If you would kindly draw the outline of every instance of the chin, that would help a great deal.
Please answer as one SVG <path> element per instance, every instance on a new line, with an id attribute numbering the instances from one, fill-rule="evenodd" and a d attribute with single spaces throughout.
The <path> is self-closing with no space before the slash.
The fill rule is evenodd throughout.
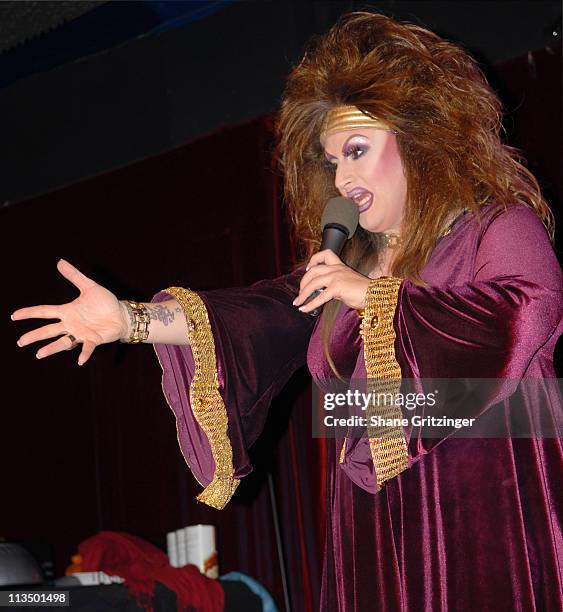
<path id="1" fill-rule="evenodd" d="M 363 229 L 371 233 L 377 233 L 386 231 L 381 223 L 374 223 L 373 221 L 365 220 L 360 219 L 359 224 Z"/>
<path id="2" fill-rule="evenodd" d="M 385 233 L 389 232 L 395 234 L 400 231 L 396 228 L 401 225 L 395 217 L 384 217 L 380 214 L 376 214 L 374 215 L 366 216 L 366 219 L 360 216 L 359 225 L 361 227 L 365 230 L 371 233 Z M 383 211 L 372 211 L 381 213 Z"/>

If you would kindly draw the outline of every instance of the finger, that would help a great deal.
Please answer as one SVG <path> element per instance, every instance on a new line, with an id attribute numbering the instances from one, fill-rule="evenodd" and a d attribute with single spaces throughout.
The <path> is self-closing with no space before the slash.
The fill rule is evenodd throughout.
<path id="1" fill-rule="evenodd" d="M 12 320 L 20 320 L 32 318 L 55 319 L 60 318 L 59 313 L 60 314 L 59 306 L 55 305 L 41 305 L 39 306 L 26 307 L 14 311 L 11 316 Z"/>
<path id="2" fill-rule="evenodd" d="M 75 267 L 64 259 L 60 259 L 57 263 L 57 268 L 64 277 L 71 282 L 81 291 L 85 290 L 96 284 L 94 281 L 86 276 Z"/>
<path id="3" fill-rule="evenodd" d="M 35 330 L 29 332 L 21 336 L 17 342 L 18 346 L 22 347 L 35 342 L 55 337 L 67 333 L 62 323 L 59 322 L 44 326 Z"/>
<path id="4" fill-rule="evenodd" d="M 324 263 L 324 264 L 331 265 L 342 263 L 342 261 L 333 251 L 329 249 L 324 250 L 320 251 L 312 256 L 307 266 L 306 271 L 310 270 L 313 266 Z"/>
<path id="5" fill-rule="evenodd" d="M 316 277 L 337 271 L 338 270 L 343 270 L 347 268 L 342 262 L 334 264 L 326 264 L 320 263 L 312 267 L 305 273 L 301 279 L 300 284 L 300 292 L 306 284 Z"/>
<path id="6" fill-rule="evenodd" d="M 69 338 L 67 336 L 63 336 L 63 337 L 43 347 L 36 353 L 36 358 L 41 359 L 60 352 L 69 350 L 71 347 Z"/>
<path id="7" fill-rule="evenodd" d="M 318 264 L 309 269 L 309 271 L 305 273 L 302 277 L 300 281 L 300 287 L 299 291 L 301 292 L 306 285 L 314 278 L 321 274 L 325 274 L 330 268 L 326 265 L 322 264 Z"/>
<path id="8" fill-rule="evenodd" d="M 310 280 L 301 290 L 298 296 L 293 303 L 296 307 L 304 303 L 315 290 L 328 287 L 334 276 L 334 272 L 326 272 Z"/>
<path id="9" fill-rule="evenodd" d="M 82 349 L 78 359 L 78 365 L 83 365 L 91 356 L 96 346 L 95 342 L 89 341 L 84 341 Z"/>
<path id="10" fill-rule="evenodd" d="M 305 305 L 299 307 L 298 310 L 305 313 L 308 313 L 317 308 L 323 305 L 333 299 L 333 294 L 332 289 L 326 288 L 316 297 Z"/>

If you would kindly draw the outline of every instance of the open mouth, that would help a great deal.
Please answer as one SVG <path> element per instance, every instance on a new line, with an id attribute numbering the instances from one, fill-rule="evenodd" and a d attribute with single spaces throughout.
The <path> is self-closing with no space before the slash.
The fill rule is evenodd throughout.
<path id="1" fill-rule="evenodd" d="M 373 195 L 369 192 L 363 191 L 360 193 L 358 193 L 351 196 L 351 199 L 355 202 L 359 209 L 359 212 L 362 213 L 366 211 L 371 207 L 373 200 Z"/>

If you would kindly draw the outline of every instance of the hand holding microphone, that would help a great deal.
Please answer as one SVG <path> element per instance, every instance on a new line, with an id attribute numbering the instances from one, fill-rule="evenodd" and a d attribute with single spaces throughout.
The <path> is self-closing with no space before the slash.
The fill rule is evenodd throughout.
<path id="1" fill-rule="evenodd" d="M 346 266 L 338 256 L 347 240 L 353 236 L 358 224 L 359 214 L 357 205 L 351 200 L 341 197 L 337 197 L 328 201 L 322 216 L 321 225 L 323 234 L 320 251 L 313 256 L 308 265 L 308 269 L 301 281 L 300 292 L 293 304 L 301 310 L 315 316 L 319 314 L 323 305 L 332 299 L 339 299 L 352 308 L 363 308 L 365 295 L 370 279 Z"/>

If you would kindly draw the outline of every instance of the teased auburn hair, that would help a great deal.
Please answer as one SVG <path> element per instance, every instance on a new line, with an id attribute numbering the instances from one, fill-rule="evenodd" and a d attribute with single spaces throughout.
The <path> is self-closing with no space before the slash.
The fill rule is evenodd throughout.
<path id="1" fill-rule="evenodd" d="M 333 172 L 327 167 L 320 139 L 321 126 L 328 111 L 336 105 L 351 104 L 382 120 L 397 132 L 397 142 L 407 182 L 407 200 L 401 231 L 403 239 L 392 264 L 392 274 L 421 284 L 419 272 L 428 260 L 436 241 L 454 212 L 466 209 L 478 213 L 483 205 L 497 201 L 505 206 L 520 203 L 535 210 L 553 240 L 553 216 L 541 193 L 537 180 L 524 166 L 519 151 L 500 142 L 502 105 L 474 60 L 460 47 L 417 25 L 398 22 L 381 14 L 355 12 L 343 16 L 327 34 L 313 41 L 301 61 L 289 75 L 277 123 L 279 162 L 284 173 L 285 195 L 296 235 L 308 258 L 320 245 L 319 219 L 327 199 L 337 194 Z M 382 236 L 359 228 L 340 256 L 348 266 L 367 274 L 377 262 Z M 324 350 L 332 368 L 336 371 L 328 350 L 330 335 L 339 304 L 335 300 L 324 307 Z"/>

